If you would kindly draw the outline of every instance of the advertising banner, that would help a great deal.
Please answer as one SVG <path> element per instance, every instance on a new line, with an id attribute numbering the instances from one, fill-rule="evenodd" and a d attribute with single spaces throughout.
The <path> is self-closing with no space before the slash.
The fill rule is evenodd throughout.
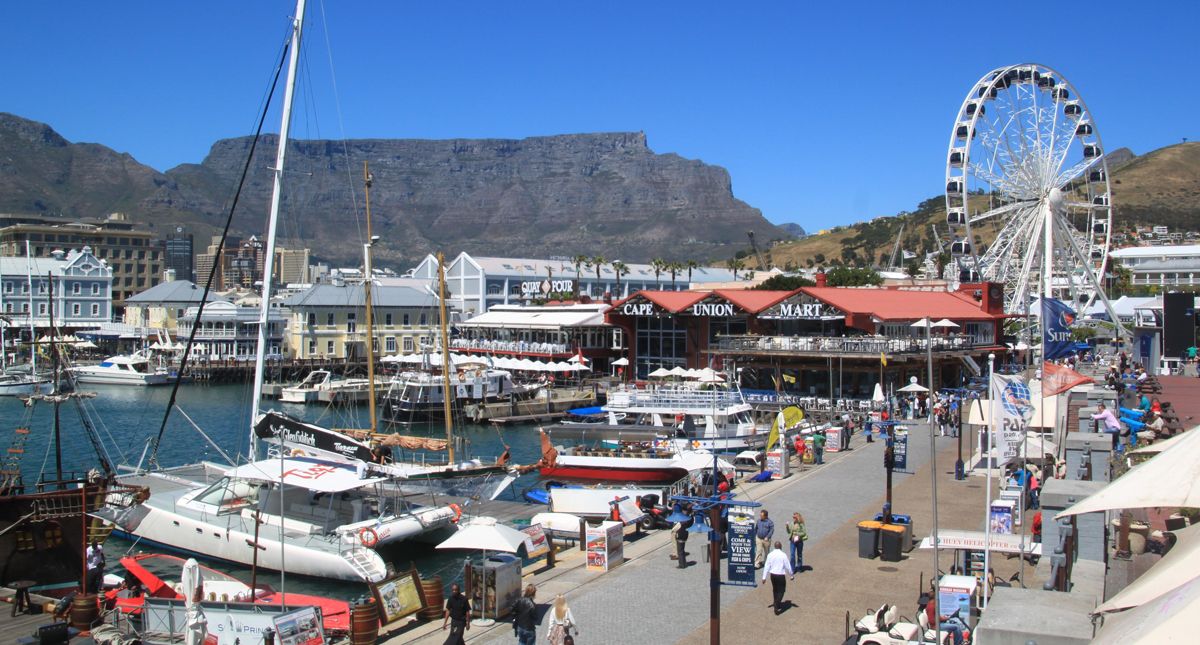
<path id="1" fill-rule="evenodd" d="M 1057 300 L 1042 298 L 1042 306 L 1043 338 L 1045 353 L 1043 360 L 1051 360 L 1064 357 L 1073 353 L 1074 345 L 1070 327 L 1074 323 L 1076 314 L 1070 307 Z"/>
<path id="2" fill-rule="evenodd" d="M 989 514 L 990 529 L 993 534 L 1013 534 L 1014 507 L 1013 502 L 1008 500 L 998 500 L 992 502 Z"/>
<path id="3" fill-rule="evenodd" d="M 896 430 L 893 446 L 893 470 L 907 471 L 907 455 L 908 431 Z"/>
<path id="4" fill-rule="evenodd" d="M 543 556 L 549 553 L 550 549 L 548 540 L 541 524 L 534 524 L 520 530 L 526 534 L 525 545 L 527 552 L 527 557 L 531 559 Z"/>
<path id="5" fill-rule="evenodd" d="M 320 614 L 316 607 L 309 607 L 300 608 L 275 617 L 274 622 L 278 645 L 324 645 L 326 641 L 324 636 Z"/>
<path id="6" fill-rule="evenodd" d="M 992 374 L 990 386 L 992 437 L 997 456 L 997 463 L 1002 466 L 1017 458 L 1021 443 L 1024 439 L 1028 423 L 1034 413 L 1030 391 L 1025 382 L 1020 377 Z"/>
<path id="7" fill-rule="evenodd" d="M 728 524 L 727 541 L 728 546 L 727 571 L 727 579 L 726 584 L 744 586 L 756 586 L 755 553 L 756 547 L 754 537 L 755 522 L 752 516 L 744 515 L 735 517 L 731 511 Z"/>
<path id="8" fill-rule="evenodd" d="M 839 426 L 832 426 L 826 430 L 826 435 L 827 439 L 825 447 L 825 451 L 829 453 L 834 453 L 839 452 L 842 441 L 842 433 L 847 430 Z"/>

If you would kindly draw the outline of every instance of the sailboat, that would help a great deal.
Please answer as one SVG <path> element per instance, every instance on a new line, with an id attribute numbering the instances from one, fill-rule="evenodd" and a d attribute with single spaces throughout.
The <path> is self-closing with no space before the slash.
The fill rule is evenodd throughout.
<path id="1" fill-rule="evenodd" d="M 98 433 L 86 415 L 80 415 L 84 433 L 96 452 L 99 468 L 85 473 L 63 471 L 60 405 L 70 402 L 77 405 L 92 394 L 80 392 L 63 393 L 56 388 L 48 393 L 34 393 L 25 398 L 25 412 L 7 450 L 7 457 L 0 467 L 0 583 L 29 578 L 47 586 L 81 581 L 85 548 L 93 540 L 104 542 L 112 527 L 91 515 L 105 508 L 128 510 L 140 504 L 149 493 L 144 488 L 120 484 L 102 446 Z M 26 486 L 21 467 L 26 444 L 33 432 L 32 423 L 44 403 L 53 408 L 54 473 L 52 477 L 41 476 L 33 487 Z M 51 354 L 54 358 L 54 383 L 58 383 L 59 357 L 53 331 L 53 282 L 50 286 Z"/>
<path id="2" fill-rule="evenodd" d="M 264 459 L 258 459 L 256 430 L 269 415 L 260 414 L 277 228 L 283 171 L 300 50 L 305 0 L 298 0 L 290 34 L 289 59 L 276 161 L 266 244 L 252 401 L 251 461 L 232 468 L 208 462 L 126 475 L 122 481 L 148 486 L 153 494 L 149 502 L 129 511 L 112 514 L 120 533 L 143 543 L 199 556 L 275 571 L 342 580 L 378 582 L 387 576 L 387 566 L 375 548 L 451 526 L 460 512 L 453 506 L 417 507 L 409 503 L 408 496 L 390 476 L 368 470 L 368 465 L 295 454 L 278 446 Z"/>
<path id="3" fill-rule="evenodd" d="M 39 376 L 37 370 L 37 350 L 33 342 L 36 337 L 36 328 L 34 320 L 33 282 L 32 278 L 33 270 L 28 240 L 26 242 L 26 286 L 28 298 L 28 308 L 31 354 L 28 372 L 20 371 L 11 368 L 8 362 L 8 345 L 6 332 L 11 322 L 6 318 L 0 319 L 0 396 L 23 396 L 48 392 L 52 389 L 49 381 Z M 4 289 L 0 289 L 0 312 L 4 311 L 3 293 Z M 9 275 L 6 271 L 0 270 L 0 275 Z"/>

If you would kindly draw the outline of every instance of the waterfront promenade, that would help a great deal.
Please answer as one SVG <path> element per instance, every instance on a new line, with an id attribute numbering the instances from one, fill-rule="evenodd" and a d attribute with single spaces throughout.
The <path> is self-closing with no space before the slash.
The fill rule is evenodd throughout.
<path id="1" fill-rule="evenodd" d="M 769 585 L 751 588 L 722 586 L 722 638 L 726 642 L 841 643 L 846 611 L 856 620 L 866 609 L 887 602 L 897 603 L 905 616 L 913 614 L 922 571 L 927 582 L 933 555 L 915 548 L 898 564 L 857 558 L 857 522 L 879 512 L 884 497 L 883 442 L 866 443 L 856 435 L 851 452 L 827 454 L 827 463 L 778 482 L 747 485 L 740 489 L 741 497 L 762 502 L 777 524 L 776 536 L 783 540 L 783 526 L 794 510 L 804 513 L 810 538 L 805 551 L 806 570 L 790 582 L 787 597 L 796 605 L 778 617 L 771 614 Z M 539 585 L 538 604 L 545 610 L 557 592 L 566 594 L 581 632 L 580 643 L 708 643 L 708 572 L 702 537 L 693 533 L 688 542 L 689 567 L 680 571 L 669 557 L 674 548 L 667 531 L 658 531 L 625 544 L 626 563 L 605 574 L 585 570 L 578 550 L 566 553 L 556 568 L 527 575 L 525 581 Z M 937 438 L 941 527 L 982 530 L 985 478 L 976 475 L 959 482 L 953 479 L 956 439 Z M 913 515 L 917 538 L 928 536 L 931 520 L 928 434 L 923 424 L 912 424 L 908 450 L 908 473 L 894 473 L 894 512 Z M 439 623 L 390 634 L 384 643 L 440 643 L 445 637 Z M 512 624 L 503 622 L 486 629 L 474 627 L 467 634 L 472 643 L 513 643 Z M 998 576 L 1005 579 L 1018 569 L 1019 561 L 1000 557 L 993 559 Z M 942 570 L 950 568 L 949 553 L 942 556 Z M 1032 567 L 1026 568 L 1027 584 L 1034 584 Z M 546 638 L 544 620 L 538 640 Z"/>

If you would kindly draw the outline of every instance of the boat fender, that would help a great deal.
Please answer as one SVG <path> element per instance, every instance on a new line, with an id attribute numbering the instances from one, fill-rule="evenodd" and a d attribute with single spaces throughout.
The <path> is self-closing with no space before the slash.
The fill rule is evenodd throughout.
<path id="1" fill-rule="evenodd" d="M 378 535 L 375 530 L 369 527 L 365 527 L 359 531 L 360 540 L 363 546 L 367 548 L 373 548 L 377 545 L 379 540 Z"/>
<path id="2" fill-rule="evenodd" d="M 700 447 L 700 442 L 697 440 L 693 440 L 691 445 L 693 449 L 699 449 Z"/>
<path id="3" fill-rule="evenodd" d="M 459 522 L 462 515 L 462 511 L 461 507 L 457 504 L 452 503 L 449 506 L 450 509 L 454 511 L 455 515 L 451 520 L 451 522 L 456 524 Z"/>

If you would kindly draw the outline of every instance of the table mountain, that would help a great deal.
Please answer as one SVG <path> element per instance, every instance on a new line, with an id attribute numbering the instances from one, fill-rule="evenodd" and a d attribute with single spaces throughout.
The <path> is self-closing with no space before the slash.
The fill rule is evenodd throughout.
<path id="1" fill-rule="evenodd" d="M 361 255 L 362 165 L 367 160 L 374 178 L 371 194 L 373 232 L 383 238 L 375 253 L 380 262 L 404 267 L 431 250 L 523 257 L 599 255 L 631 262 L 654 258 L 724 260 L 743 245 L 747 229 L 767 240 L 784 236 L 756 210 L 733 196 L 730 174 L 720 167 L 650 150 L 644 133 L 603 133 L 534 137 L 521 139 L 289 141 L 280 234 L 281 244 L 310 246 L 318 258 L 353 265 Z M 161 228 L 182 223 L 196 231 L 198 252 L 206 244 L 205 236 L 220 226 L 251 144 L 251 137 L 217 141 L 201 164 L 183 164 L 162 174 L 102 145 L 70 143 L 45 125 L 0 113 L 0 211 L 23 213 L 61 213 L 69 217 L 101 216 L 116 210 Z M 264 232 L 277 137 L 265 136 L 258 143 L 233 227 L 244 236 Z"/>

